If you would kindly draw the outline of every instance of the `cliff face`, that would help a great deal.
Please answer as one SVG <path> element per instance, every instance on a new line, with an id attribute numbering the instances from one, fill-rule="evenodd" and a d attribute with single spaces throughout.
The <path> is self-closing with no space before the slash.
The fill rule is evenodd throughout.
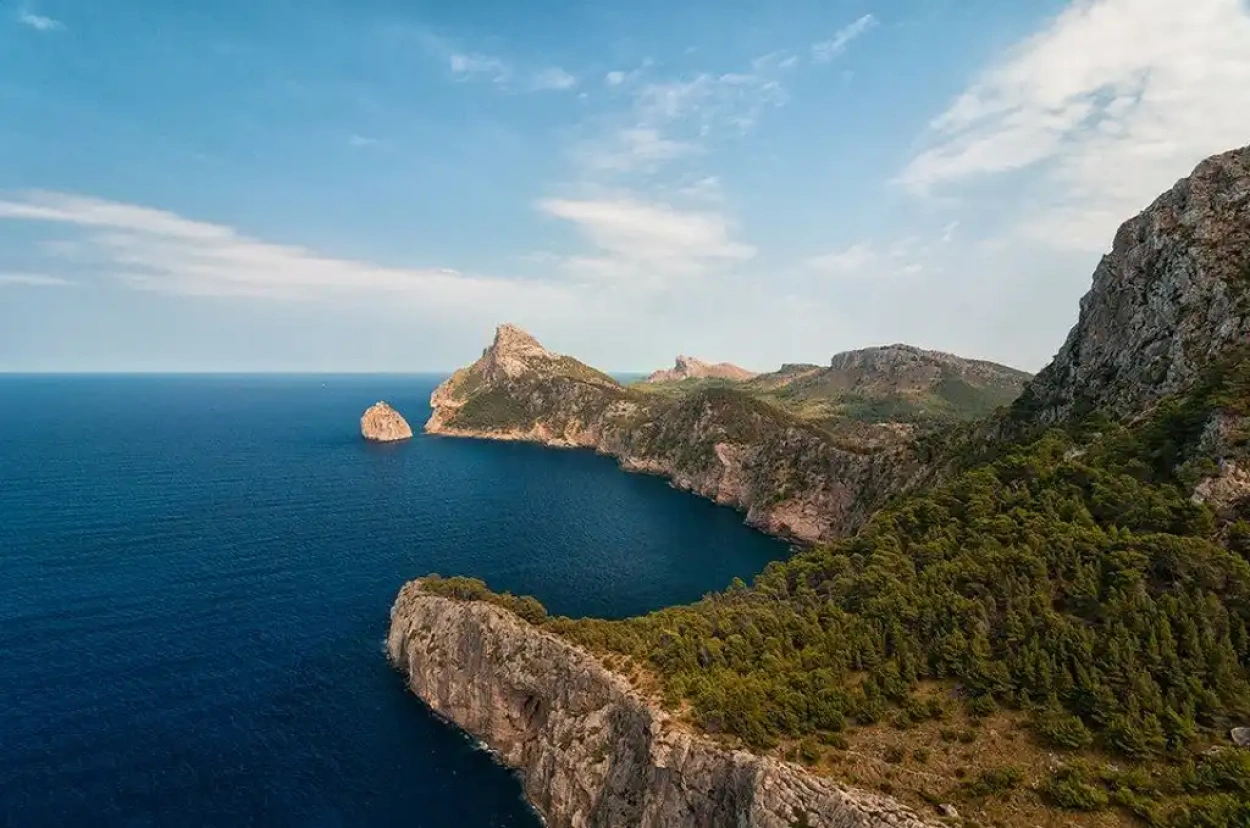
<path id="1" fill-rule="evenodd" d="M 689 356 L 678 355 L 673 368 L 654 372 L 646 377 L 642 382 L 651 383 L 678 382 L 694 379 L 717 379 L 733 381 L 744 381 L 753 378 L 756 374 L 729 363 L 708 363 Z"/>
<path id="2" fill-rule="evenodd" d="M 625 469 L 667 476 L 674 485 L 747 512 L 747 522 L 774 534 L 812 542 L 837 537 L 856 529 L 889 495 L 912 484 L 923 470 L 905 443 L 870 450 L 840 444 L 828 434 L 747 395 L 733 390 L 710 388 L 675 398 L 626 389 L 605 375 L 573 359 L 546 351 L 531 336 L 505 325 L 477 362 L 453 374 L 431 397 L 432 414 L 424 429 L 433 434 L 538 442 L 553 446 L 589 448 L 616 457 Z"/>
<path id="3" fill-rule="evenodd" d="M 409 688 L 435 710 L 490 746 L 505 764 L 521 772 L 526 795 L 552 828 L 639 828 L 756 826 L 760 828 L 922 828 L 927 824 L 905 806 L 873 794 L 849 790 L 781 761 L 727 749 L 686 731 L 636 695 L 627 683 L 571 644 L 531 626 L 504 609 L 482 602 L 461 602 L 423 592 L 418 581 L 404 585 L 392 609 L 387 646 L 389 659 L 405 677 Z"/>
<path id="4" fill-rule="evenodd" d="M 1234 346 L 1246 343 L 1250 320 L 1250 146 L 1210 158 L 1117 232 L 1111 252 L 1097 265 L 1091 289 L 1081 301 L 1079 320 L 1053 361 L 1029 385 L 1021 402 L 1029 415 L 1044 423 L 1057 422 L 1085 408 L 1099 408 L 1121 417 L 1139 414 L 1161 398 L 1188 389 L 1202 370 Z"/>
<path id="5" fill-rule="evenodd" d="M 365 411 L 360 422 L 361 434 L 367 440 L 378 442 L 392 442 L 411 438 L 413 433 L 407 421 L 393 408 L 389 404 L 380 401 Z"/>

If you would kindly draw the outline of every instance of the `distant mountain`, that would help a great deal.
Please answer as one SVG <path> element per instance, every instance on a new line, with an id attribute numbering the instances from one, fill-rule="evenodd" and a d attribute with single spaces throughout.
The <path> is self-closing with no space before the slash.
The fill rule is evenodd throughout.
<path id="1" fill-rule="evenodd" d="M 839 353 L 832 358 L 829 367 L 810 365 L 785 365 L 777 372 L 760 375 L 744 385 L 745 389 L 770 396 L 806 418 L 827 423 L 840 418 L 869 422 L 901 422 L 913 424 L 978 419 L 1015 400 L 1032 376 L 1025 372 L 988 361 L 970 359 L 902 344 L 894 344 Z"/>
<path id="2" fill-rule="evenodd" d="M 731 381 L 743 381 L 756 377 L 755 373 L 729 363 L 707 363 L 690 356 L 680 355 L 676 357 L 674 368 L 656 371 L 646 377 L 642 382 L 649 383 L 662 383 L 701 379 L 719 379 Z"/>

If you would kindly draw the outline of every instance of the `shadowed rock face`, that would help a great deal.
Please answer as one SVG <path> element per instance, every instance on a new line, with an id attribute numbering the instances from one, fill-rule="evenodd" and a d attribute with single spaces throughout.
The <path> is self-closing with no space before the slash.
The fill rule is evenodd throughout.
<path id="1" fill-rule="evenodd" d="M 385 402 L 380 401 L 365 411 L 361 419 L 361 434 L 367 440 L 377 442 L 392 442 L 411 438 L 413 433 L 411 428 L 404 418 L 393 408 Z"/>
<path id="2" fill-rule="evenodd" d="M 1209 158 L 1139 215 L 1119 227 L 1112 249 L 1096 268 L 1091 289 L 1081 301 L 1080 316 L 1054 360 L 1031 382 L 1021 400 L 1032 417 L 1043 423 L 1057 422 L 1085 408 L 1098 408 L 1121 417 L 1138 415 L 1162 398 L 1188 389 L 1200 372 L 1232 347 L 1246 343 L 1250 320 L 1250 146 Z"/>
<path id="3" fill-rule="evenodd" d="M 625 388 L 608 376 L 569 357 L 548 352 L 529 335 L 511 326 L 500 326 L 493 343 L 474 364 L 455 372 L 431 397 L 432 414 L 424 429 L 431 434 L 535 442 L 558 447 L 585 447 L 616 457 L 624 469 L 666 476 L 677 486 L 746 512 L 749 523 L 773 534 L 809 541 L 837 538 L 857 528 L 888 496 L 918 479 L 922 469 L 907 444 L 869 451 L 838 444 L 830 435 L 746 394 L 723 388 L 706 388 L 675 398 Z"/>
<path id="4" fill-rule="evenodd" d="M 707 363 L 690 356 L 678 355 L 673 368 L 654 372 L 642 381 L 649 383 L 678 382 L 691 379 L 718 379 L 734 381 L 744 381 L 756 377 L 755 373 L 729 363 Z"/>
<path id="5" fill-rule="evenodd" d="M 912 811 L 889 798 L 845 788 L 788 763 L 725 748 L 685 730 L 635 694 L 627 682 L 572 645 L 529 624 L 502 608 L 482 602 L 461 602 L 423 592 L 418 581 L 403 587 L 392 609 L 387 645 L 390 661 L 404 676 L 410 689 L 435 710 L 490 746 L 505 764 L 521 772 L 526 795 L 552 828 L 726 828 L 730 826 L 837 828 L 923 828 L 927 824 Z"/>

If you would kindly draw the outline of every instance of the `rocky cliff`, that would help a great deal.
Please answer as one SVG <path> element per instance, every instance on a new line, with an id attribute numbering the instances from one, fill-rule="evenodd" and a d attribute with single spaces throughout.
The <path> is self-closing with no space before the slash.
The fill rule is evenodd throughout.
<path id="1" fill-rule="evenodd" d="M 432 414 L 424 429 L 431 434 L 539 442 L 551 446 L 588 448 L 616 457 L 625 469 L 667 476 L 674 485 L 746 512 L 748 522 L 771 533 L 807 541 L 825 540 L 851 532 L 892 494 L 914 483 L 923 469 L 904 440 L 885 445 L 850 445 L 772 405 L 731 389 L 710 387 L 674 398 L 623 387 L 609 377 L 569 357 L 551 353 L 525 332 L 504 324 L 478 362 L 453 374 L 431 397 Z"/>
<path id="2" fill-rule="evenodd" d="M 361 434 L 367 440 L 377 442 L 391 442 L 408 439 L 413 436 L 412 429 L 404 418 L 386 402 L 379 401 L 364 412 L 360 422 Z"/>
<path id="3" fill-rule="evenodd" d="M 1081 301 L 1079 319 L 1053 361 L 1031 382 L 1020 402 L 1021 414 L 1042 423 L 1057 422 L 1085 409 L 1100 409 L 1121 417 L 1138 415 L 1162 398 L 1188 389 L 1204 369 L 1234 346 L 1245 344 L 1250 330 L 1250 146 L 1209 158 L 1116 233 L 1112 248 L 1094 272 L 1091 289 Z"/>
<path id="4" fill-rule="evenodd" d="M 689 356 L 679 355 L 675 361 L 674 367 L 670 369 L 654 371 L 642 381 L 648 383 L 679 382 L 695 379 L 715 379 L 733 381 L 744 381 L 755 377 L 755 373 L 729 363 L 708 363 Z"/>
<path id="5" fill-rule="evenodd" d="M 637 695 L 627 682 L 572 645 L 525 622 L 506 610 L 484 602 L 462 602 L 424 592 L 417 580 L 404 586 L 392 608 L 387 647 L 390 660 L 404 676 L 410 689 L 435 710 L 490 746 L 505 764 L 521 772 L 526 795 L 552 828 L 726 828 L 734 825 L 761 828 L 922 828 L 927 824 L 913 812 L 888 798 L 844 788 L 775 759 L 728 749 L 685 730 Z"/>

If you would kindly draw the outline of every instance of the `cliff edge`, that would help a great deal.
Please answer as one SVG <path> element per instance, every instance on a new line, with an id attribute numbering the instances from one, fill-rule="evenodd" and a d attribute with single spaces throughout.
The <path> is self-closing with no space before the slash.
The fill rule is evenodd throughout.
<path id="1" fill-rule="evenodd" d="M 746 512 L 747 522 L 773 534 L 810 542 L 831 539 L 853 532 L 890 495 L 913 484 L 924 469 L 903 439 L 881 446 L 852 445 L 776 407 L 735 389 L 711 387 L 674 397 L 624 387 L 610 377 L 570 357 L 549 352 L 530 335 L 511 325 L 502 325 L 477 362 L 456 372 L 431 394 L 432 415 L 424 426 L 427 434 L 529 441 L 551 446 L 588 448 L 617 458 L 623 469 L 666 476 L 674 485 Z"/>
<path id="2" fill-rule="evenodd" d="M 387 645 L 389 660 L 404 676 L 408 687 L 430 707 L 488 745 L 506 765 L 521 772 L 526 795 L 552 828 L 639 828 L 753 826 L 760 828 L 923 828 L 928 824 L 902 804 L 878 795 L 847 789 L 788 763 L 726 748 L 687 731 L 637 695 L 625 680 L 576 647 L 529 624 L 503 608 L 483 602 L 463 602 L 425 592 L 417 580 L 404 585 L 392 609 Z"/>

